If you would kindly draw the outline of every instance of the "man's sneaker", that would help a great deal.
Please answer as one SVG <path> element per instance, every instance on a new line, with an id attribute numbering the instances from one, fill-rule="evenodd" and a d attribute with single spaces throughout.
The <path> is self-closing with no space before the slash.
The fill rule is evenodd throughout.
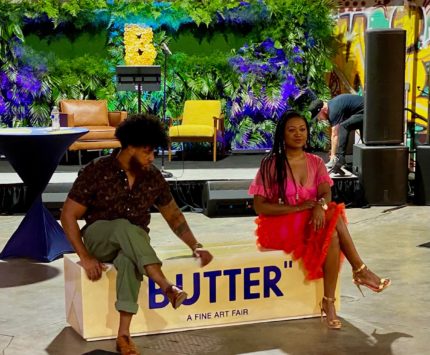
<path id="1" fill-rule="evenodd" d="M 330 169 L 334 167 L 337 161 L 336 157 L 332 157 L 325 165 L 327 169 Z"/>

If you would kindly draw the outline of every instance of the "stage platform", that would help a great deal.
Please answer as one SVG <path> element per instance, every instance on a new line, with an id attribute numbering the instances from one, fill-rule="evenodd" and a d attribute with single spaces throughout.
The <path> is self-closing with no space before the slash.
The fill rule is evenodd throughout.
<path id="1" fill-rule="evenodd" d="M 262 158 L 265 154 L 233 154 L 225 157 L 216 162 L 205 160 L 194 161 L 188 160 L 176 160 L 170 161 L 164 160 L 164 169 L 172 174 L 172 178 L 167 178 L 174 196 L 179 206 L 184 210 L 201 212 L 205 211 L 208 195 L 209 184 L 214 182 L 223 183 L 216 188 L 226 191 L 224 201 L 227 205 L 230 198 L 236 201 L 236 205 L 230 204 L 228 209 L 223 209 L 217 212 L 217 215 L 222 214 L 245 215 L 254 213 L 249 206 L 250 198 L 245 191 L 256 174 Z M 26 211 L 25 187 L 6 159 L 0 159 L 0 213 L 8 214 L 19 213 Z M 61 207 L 81 167 L 77 165 L 60 164 L 53 175 L 43 195 L 43 201 L 48 208 L 55 211 Z M 343 202 L 348 206 L 355 207 L 360 206 L 362 193 L 356 176 L 346 171 L 346 176 L 332 175 L 335 184 L 332 189 L 334 201 Z M 160 169 L 162 165 L 161 158 L 157 157 L 154 164 Z M 230 193 L 236 189 L 235 195 Z M 239 181 L 240 187 L 236 187 Z"/>

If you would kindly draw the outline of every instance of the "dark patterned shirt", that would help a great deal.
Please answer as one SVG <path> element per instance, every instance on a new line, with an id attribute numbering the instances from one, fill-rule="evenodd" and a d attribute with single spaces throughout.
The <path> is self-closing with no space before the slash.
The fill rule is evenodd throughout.
<path id="1" fill-rule="evenodd" d="M 87 207 L 84 218 L 88 225 L 98 220 L 102 220 L 127 219 L 132 223 L 141 227 L 149 233 L 150 213 L 150 207 L 154 205 L 161 206 L 167 205 L 172 199 L 172 197 L 169 186 L 160 172 L 156 167 L 152 165 L 136 176 L 132 189 L 130 189 L 128 179 L 126 174 L 115 157 L 112 155 L 102 158 L 96 159 L 80 170 L 79 174 L 68 195 L 69 198 Z"/>

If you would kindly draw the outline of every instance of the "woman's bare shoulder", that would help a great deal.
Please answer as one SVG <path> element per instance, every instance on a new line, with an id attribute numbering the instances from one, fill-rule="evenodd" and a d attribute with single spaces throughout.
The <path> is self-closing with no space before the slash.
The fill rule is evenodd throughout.
<path id="1" fill-rule="evenodd" d="M 307 159 L 316 164 L 319 164 L 324 163 L 324 160 L 319 156 L 315 154 L 311 153 L 305 153 L 307 158 Z"/>

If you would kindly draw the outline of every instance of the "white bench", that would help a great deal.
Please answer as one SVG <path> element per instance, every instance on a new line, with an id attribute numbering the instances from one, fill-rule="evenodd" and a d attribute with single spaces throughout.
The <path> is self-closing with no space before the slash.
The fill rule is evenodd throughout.
<path id="1" fill-rule="evenodd" d="M 140 335 L 179 331 L 202 328 L 320 316 L 319 303 L 323 295 L 322 279 L 312 282 L 304 282 L 304 274 L 300 264 L 291 260 L 290 256 L 280 251 L 258 252 L 254 244 L 249 245 L 231 245 L 209 248 L 215 257 L 210 265 L 202 269 L 185 249 L 161 253 L 157 253 L 163 261 L 163 270 L 168 278 L 179 285 L 188 293 L 188 298 L 180 308 L 174 310 L 154 283 L 145 277 L 139 295 L 139 310 L 132 322 L 131 329 L 132 335 Z M 116 271 L 114 267 L 105 272 L 100 280 L 93 282 L 88 279 L 82 267 L 78 264 L 79 258 L 74 254 L 64 256 L 66 312 L 67 321 L 85 340 L 95 340 L 116 337 L 119 319 L 118 313 L 115 309 L 116 291 L 115 285 Z M 340 304 L 338 300 L 336 306 L 339 311 Z M 339 300 L 339 286 L 336 296 Z"/>

